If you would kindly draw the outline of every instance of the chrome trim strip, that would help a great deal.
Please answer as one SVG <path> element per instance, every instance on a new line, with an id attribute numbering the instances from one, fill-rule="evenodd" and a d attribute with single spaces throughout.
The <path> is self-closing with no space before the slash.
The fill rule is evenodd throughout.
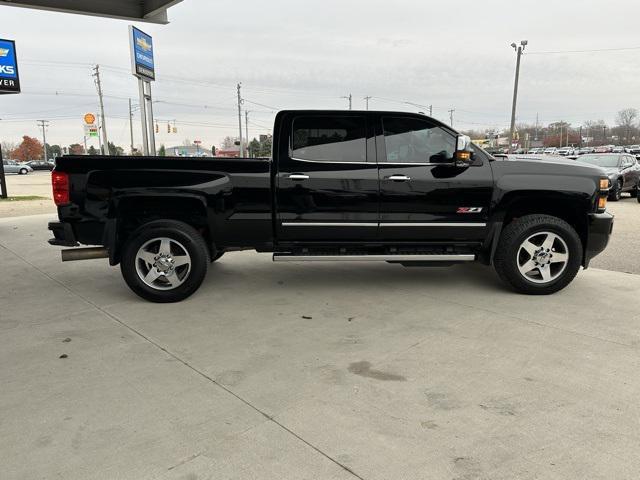
<path id="1" fill-rule="evenodd" d="M 366 165 L 370 165 L 374 168 L 376 166 L 376 162 L 346 162 L 327 160 L 311 160 L 303 159 L 295 157 L 288 157 L 292 160 L 310 163 L 324 163 L 345 164 Z"/>
<path id="2" fill-rule="evenodd" d="M 378 223 L 351 222 L 282 222 L 282 227 L 378 227 Z"/>
<path id="3" fill-rule="evenodd" d="M 455 255 L 451 254 L 441 255 L 424 254 L 406 255 L 299 255 L 294 255 L 273 253 L 273 262 L 291 262 L 314 261 L 387 261 L 410 262 L 414 261 L 418 262 L 427 261 L 441 262 L 462 261 L 475 261 L 475 255 L 471 254 L 463 254 Z"/>
<path id="4" fill-rule="evenodd" d="M 476 222 L 431 222 L 425 223 L 421 222 L 409 223 L 405 222 L 401 223 L 390 223 L 380 223 L 380 227 L 486 227 L 486 223 Z"/>
<path id="5" fill-rule="evenodd" d="M 431 222 L 427 223 L 421 222 L 409 223 L 405 222 L 391 223 L 355 222 L 282 222 L 280 226 L 287 227 L 379 227 L 377 226 L 384 227 L 486 227 L 487 223 L 475 222 Z"/>

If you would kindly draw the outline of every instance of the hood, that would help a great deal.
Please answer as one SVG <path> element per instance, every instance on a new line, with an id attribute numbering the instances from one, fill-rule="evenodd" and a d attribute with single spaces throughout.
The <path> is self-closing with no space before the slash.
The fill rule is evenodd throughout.
<path id="1" fill-rule="evenodd" d="M 619 168 L 615 167 L 601 167 L 602 170 L 608 175 L 616 174 L 620 172 Z"/>

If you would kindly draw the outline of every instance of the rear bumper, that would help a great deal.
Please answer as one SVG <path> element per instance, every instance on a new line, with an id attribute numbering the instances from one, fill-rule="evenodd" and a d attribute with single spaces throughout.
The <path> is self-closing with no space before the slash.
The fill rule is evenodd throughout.
<path id="1" fill-rule="evenodd" d="M 584 256 L 584 267 L 587 268 L 591 260 L 605 249 L 609 241 L 613 229 L 614 217 L 611 213 L 606 212 L 599 214 L 589 214 L 588 235 Z"/>
<path id="2" fill-rule="evenodd" d="M 48 229 L 53 232 L 54 238 L 48 240 L 48 244 L 59 246 L 74 247 L 79 245 L 72 228 L 71 224 L 67 223 L 57 222 L 50 222 L 48 225 Z"/>

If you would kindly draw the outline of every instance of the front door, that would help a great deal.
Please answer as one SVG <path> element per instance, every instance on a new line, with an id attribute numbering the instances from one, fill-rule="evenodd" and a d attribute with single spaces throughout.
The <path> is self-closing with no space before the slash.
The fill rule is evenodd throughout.
<path id="1" fill-rule="evenodd" d="M 277 187 L 276 199 L 278 240 L 286 242 L 317 242 L 348 241 L 359 242 L 376 239 L 378 225 L 378 178 L 373 137 L 367 134 L 367 118 L 363 113 L 292 113 L 283 119 L 284 129 L 291 132 L 288 142 L 282 142 L 278 148 L 278 161 L 276 177 Z"/>
<path id="2" fill-rule="evenodd" d="M 383 115 L 376 120 L 380 186 L 380 239 L 386 241 L 421 242 L 438 241 L 480 241 L 486 237 L 493 183 L 492 172 L 487 158 L 478 151 L 472 166 L 461 168 L 452 165 L 456 144 L 456 133 L 429 119 L 418 116 Z"/>

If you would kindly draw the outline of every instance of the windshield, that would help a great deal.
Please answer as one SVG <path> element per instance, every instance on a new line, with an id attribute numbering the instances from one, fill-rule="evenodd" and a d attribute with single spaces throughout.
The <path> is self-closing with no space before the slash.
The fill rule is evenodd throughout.
<path id="1" fill-rule="evenodd" d="M 594 165 L 602 167 L 617 167 L 619 162 L 619 157 L 611 155 L 585 155 L 580 157 L 580 161 L 584 163 L 588 163 Z"/>

